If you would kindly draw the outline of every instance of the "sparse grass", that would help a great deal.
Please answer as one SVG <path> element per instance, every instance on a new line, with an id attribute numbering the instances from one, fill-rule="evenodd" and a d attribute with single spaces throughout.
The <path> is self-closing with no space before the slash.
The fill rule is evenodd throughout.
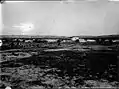
<path id="1" fill-rule="evenodd" d="M 11 86 L 15 89 L 35 89 L 35 87 L 45 88 L 47 89 L 48 87 L 53 88 L 62 87 L 76 87 L 77 89 L 81 87 L 116 87 L 118 86 L 118 82 L 114 81 L 110 82 L 107 77 L 106 81 L 101 81 L 105 79 L 101 79 L 95 80 L 92 78 L 93 76 L 94 75 L 90 76 L 88 73 L 88 71 L 85 66 L 85 61 L 86 59 L 84 58 L 85 54 L 86 53 L 79 51 L 83 48 L 87 49 L 86 48 L 90 49 L 89 47 L 85 46 L 86 47 L 76 44 L 78 45 L 73 44 L 66 46 L 68 45 L 63 44 L 59 47 L 55 46 L 57 45 L 50 44 L 50 46 L 42 44 L 42 47 L 38 49 L 37 48 L 31 49 L 21 49 L 20 52 L 29 52 L 27 53 L 33 56 L 26 58 L 21 58 L 14 61 L 14 59 L 10 60 L 9 61 L 7 53 L 3 53 L 3 60 L 8 60 L 7 61 L 6 63 L 1 63 L 1 70 L 2 74 L 0 76 L 3 77 L 4 77 L 2 81 L 0 81 L 0 86 L 4 85 L 7 86 L 7 85 Z M 53 49 L 62 48 L 68 48 L 72 50 L 68 50 L 48 51 L 43 51 L 45 50 L 41 48 L 43 47 L 46 47 L 46 49 L 53 48 Z M 105 76 L 109 76 L 109 72 L 108 74 L 105 74 Z M 16 65 L 20 64 L 21 62 L 21 65 L 17 66 Z M 78 49 L 80 50 L 74 50 L 76 49 Z M 21 55 L 24 56 L 24 55 L 25 54 Z M 10 66 L 11 64 L 12 66 L 12 67 Z"/>

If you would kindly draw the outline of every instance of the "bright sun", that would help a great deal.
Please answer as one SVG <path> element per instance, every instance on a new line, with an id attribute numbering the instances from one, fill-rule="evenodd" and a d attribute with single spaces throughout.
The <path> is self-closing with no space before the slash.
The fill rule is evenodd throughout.
<path id="1" fill-rule="evenodd" d="M 30 31 L 34 29 L 34 25 L 31 23 L 20 23 L 20 25 L 16 25 L 12 26 L 15 27 L 19 28 L 22 32 L 24 34 L 26 34 Z"/>
<path id="2" fill-rule="evenodd" d="M 35 26 L 31 23 L 21 23 L 21 25 L 20 29 L 24 32 L 26 32 L 32 30 L 34 27 Z"/>

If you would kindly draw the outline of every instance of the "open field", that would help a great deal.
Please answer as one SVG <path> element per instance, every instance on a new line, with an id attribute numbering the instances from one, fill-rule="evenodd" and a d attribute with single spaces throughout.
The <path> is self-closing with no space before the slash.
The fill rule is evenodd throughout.
<path id="1" fill-rule="evenodd" d="M 21 42 L 20 45 L 15 45 L 15 42 L 14 44 L 14 48 L 8 47 L 8 49 L 1 50 L 0 53 L 1 58 L 0 63 L 1 72 L 0 74 L 1 78 L 0 85 L 0 89 L 4 88 L 6 86 L 10 86 L 14 89 L 30 89 L 57 88 L 61 87 L 62 89 L 65 88 L 71 88 L 75 87 L 75 89 L 77 88 L 90 87 L 113 87 L 117 88 L 119 83 L 118 82 L 118 72 L 117 74 L 118 68 L 118 64 L 117 64 L 119 53 L 119 48 L 115 45 L 106 46 L 104 45 L 83 45 L 79 43 L 62 43 L 59 45 L 56 43 L 25 43 Z M 4 45 L 10 46 L 10 42 Z"/>

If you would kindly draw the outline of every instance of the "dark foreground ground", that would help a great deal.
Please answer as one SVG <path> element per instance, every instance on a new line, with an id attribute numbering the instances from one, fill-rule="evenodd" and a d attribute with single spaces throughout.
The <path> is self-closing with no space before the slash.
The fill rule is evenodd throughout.
<path id="1" fill-rule="evenodd" d="M 1 54 L 0 66 L 1 70 L 0 77 L 1 75 L 0 85 L 0 89 L 4 89 L 4 87 L 9 86 L 13 88 L 11 89 L 29 89 L 58 88 L 74 88 L 76 89 L 86 87 L 107 87 L 111 88 L 113 87 L 117 88 L 118 87 L 117 66 L 115 62 L 113 64 L 113 61 L 117 60 L 115 56 L 111 58 L 111 56 L 109 55 L 117 55 L 118 51 L 118 49 L 114 46 L 116 45 L 111 46 L 91 45 L 86 45 L 86 46 L 78 44 L 62 44 L 58 47 L 57 44 L 48 45 L 44 47 L 43 43 L 41 48 L 41 46 L 37 48 L 32 47 L 24 49 L 22 48 L 16 49 L 12 49 L 1 51 L 0 56 Z M 108 67 L 103 71 L 99 69 L 107 63 L 102 62 L 105 60 L 111 59 L 109 58 L 113 59 Z M 100 59 L 102 61 L 98 61 L 98 63 L 92 66 L 91 65 L 88 60 L 92 60 L 90 59 L 95 59 L 91 61 L 99 60 Z M 93 69 L 95 70 L 91 70 L 91 68 Z M 100 71 L 100 73 L 97 72 Z M 94 69 L 97 68 L 96 70 Z"/>

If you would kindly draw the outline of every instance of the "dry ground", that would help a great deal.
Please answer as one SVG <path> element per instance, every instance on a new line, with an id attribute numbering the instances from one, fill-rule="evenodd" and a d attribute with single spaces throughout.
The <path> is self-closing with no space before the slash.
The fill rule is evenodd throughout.
<path id="1" fill-rule="evenodd" d="M 115 74 L 111 74 L 112 71 L 115 72 L 115 68 L 114 70 L 113 67 L 110 73 L 107 69 L 100 80 L 98 77 L 99 76 L 95 76 L 91 75 L 91 71 L 89 71 L 86 67 L 86 58 L 85 60 L 86 53 L 90 52 L 92 50 L 98 50 L 103 49 L 110 50 L 114 50 L 115 46 L 112 47 L 112 48 L 109 46 L 87 46 L 76 44 L 62 44 L 59 46 L 58 46 L 55 44 L 50 44 L 50 46 L 46 45 L 42 45 L 42 47 L 38 48 L 34 48 L 18 49 L 13 49 L 5 51 L 1 51 L 1 57 L 0 64 L 1 72 L 0 74 L 1 78 L 0 85 L 1 89 L 6 86 L 11 86 L 12 88 L 13 89 L 27 89 L 52 88 L 64 87 L 64 88 L 68 87 L 71 88 L 76 87 L 74 88 L 93 87 L 113 87 L 117 88 L 118 86 L 118 82 L 114 80 L 113 81 L 109 81 L 112 79 L 116 76 Z"/>

